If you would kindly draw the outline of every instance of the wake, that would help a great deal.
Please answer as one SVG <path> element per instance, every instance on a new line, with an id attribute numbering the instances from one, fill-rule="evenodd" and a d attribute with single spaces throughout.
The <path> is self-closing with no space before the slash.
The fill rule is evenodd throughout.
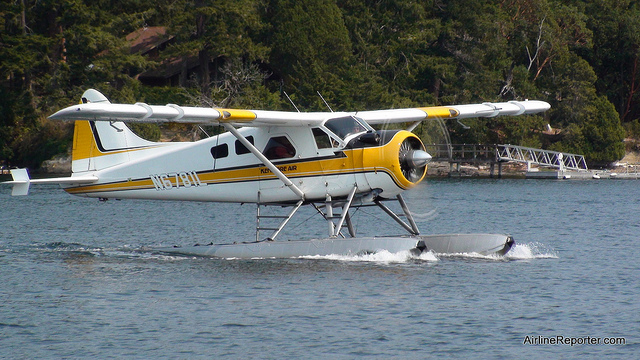
<path id="1" fill-rule="evenodd" d="M 455 257 L 505 261 L 529 260 L 538 259 L 557 259 L 558 257 L 557 253 L 553 250 L 542 244 L 535 242 L 533 243 L 516 243 L 512 249 L 507 254 L 501 255 L 496 254 L 486 255 L 474 253 L 437 254 L 441 257 Z"/>
<path id="2" fill-rule="evenodd" d="M 418 260 L 423 261 L 439 261 L 438 257 L 433 252 L 424 252 L 417 256 L 414 255 L 408 251 L 404 251 L 393 253 L 386 250 L 384 250 L 373 253 L 346 255 L 336 255 L 338 254 L 322 256 L 304 256 L 299 258 L 306 259 L 319 259 L 350 262 L 368 262 L 388 264 L 397 263 L 406 263 Z"/>
<path id="3" fill-rule="evenodd" d="M 299 257 L 302 259 L 320 259 L 336 261 L 353 262 L 368 262 L 386 264 L 408 263 L 417 261 L 434 262 L 440 261 L 441 258 L 453 259 L 459 258 L 489 260 L 490 261 L 515 261 L 541 259 L 558 259 L 557 253 L 553 250 L 540 243 L 535 242 L 533 243 L 516 244 L 506 255 L 496 255 L 498 254 L 485 255 L 477 253 L 461 253 L 439 254 L 428 251 L 416 256 L 407 251 L 392 253 L 385 250 L 374 253 L 345 255 L 307 256 Z"/>

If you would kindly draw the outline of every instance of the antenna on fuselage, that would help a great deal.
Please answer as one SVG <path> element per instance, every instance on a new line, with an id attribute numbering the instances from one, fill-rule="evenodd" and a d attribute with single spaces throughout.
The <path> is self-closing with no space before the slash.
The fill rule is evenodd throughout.
<path id="1" fill-rule="evenodd" d="M 210 138 L 211 137 L 205 130 L 202 126 L 198 125 L 198 129 L 205 134 L 207 138 Z"/>
<path id="2" fill-rule="evenodd" d="M 327 102 L 326 101 L 319 91 L 317 91 L 317 93 L 320 97 L 324 103 L 332 113 L 334 112 Z"/>
<path id="3" fill-rule="evenodd" d="M 300 111 L 292 100 L 286 92 L 287 91 L 283 91 L 284 95 L 285 95 L 292 105 L 297 111 L 297 112 L 301 112 Z"/>

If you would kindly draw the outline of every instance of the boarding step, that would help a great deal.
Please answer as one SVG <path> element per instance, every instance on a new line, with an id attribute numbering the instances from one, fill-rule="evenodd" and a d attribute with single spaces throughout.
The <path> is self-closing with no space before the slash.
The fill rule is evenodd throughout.
<path id="1" fill-rule="evenodd" d="M 267 240 L 275 240 L 282 230 L 302 205 L 303 201 L 301 199 L 286 215 L 272 214 L 264 215 L 266 214 L 261 214 L 261 207 L 266 207 L 271 205 L 269 204 L 265 204 L 257 203 L 256 212 L 256 241 Z M 272 233 L 264 239 L 261 238 L 261 231 L 271 231 Z M 261 221 L 269 221 L 273 222 L 274 221 L 278 223 L 277 225 L 273 225 L 273 223 L 266 224 L 262 224 Z"/>

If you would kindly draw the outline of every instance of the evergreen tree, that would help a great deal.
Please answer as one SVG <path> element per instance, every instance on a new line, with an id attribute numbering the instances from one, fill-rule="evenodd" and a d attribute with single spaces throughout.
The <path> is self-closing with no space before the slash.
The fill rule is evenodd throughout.
<path id="1" fill-rule="evenodd" d="M 250 61 L 263 60 L 267 55 L 267 49 L 252 38 L 252 34 L 259 32 L 262 26 L 258 11 L 258 2 L 253 0 L 227 0 L 212 2 L 201 0 L 192 1 L 186 0 L 170 1 L 165 5 L 167 9 L 169 32 L 176 37 L 176 44 L 164 55 L 169 57 L 178 56 L 182 58 L 182 63 L 186 66 L 191 58 L 196 58 L 199 67 L 197 83 L 202 94 L 206 97 L 210 97 L 212 83 L 219 80 L 217 67 L 211 68 L 215 60 L 218 65 L 226 59 L 242 58 Z M 184 87 L 189 85 L 185 67 L 180 85 Z"/>
<path id="2" fill-rule="evenodd" d="M 307 1 L 285 0 L 272 0 L 265 15 L 267 20 L 272 26 L 271 34 L 267 41 L 271 49 L 270 65 L 277 71 L 277 75 L 283 79 L 285 87 L 299 103 L 299 105 L 308 110 L 326 108 L 315 92 L 319 91 L 330 103 L 340 108 L 342 100 L 335 93 L 350 86 L 343 81 L 351 60 L 351 45 L 341 12 L 334 0 L 311 0 Z"/>
<path id="3" fill-rule="evenodd" d="M 596 70 L 598 74 L 598 79 L 596 83 L 599 93 L 605 94 L 615 106 L 623 122 L 632 121 L 640 118 L 640 31 L 640 4 L 633 0 L 617 0 L 615 1 L 583 1 L 588 18 L 587 22 L 594 35 L 592 51 L 586 52 L 585 56 Z"/>
<path id="4" fill-rule="evenodd" d="M 448 75 L 453 73 L 454 67 L 449 59 L 441 54 L 437 43 L 442 26 L 431 2 L 419 2 L 403 0 L 383 1 L 341 1 L 340 6 L 343 11 L 346 25 L 349 31 L 356 63 L 354 67 L 359 75 L 350 79 L 350 83 L 356 87 L 362 83 L 368 88 L 377 90 L 364 92 L 370 100 L 363 99 L 365 108 L 424 106 L 438 104 L 442 86 L 448 83 Z"/>

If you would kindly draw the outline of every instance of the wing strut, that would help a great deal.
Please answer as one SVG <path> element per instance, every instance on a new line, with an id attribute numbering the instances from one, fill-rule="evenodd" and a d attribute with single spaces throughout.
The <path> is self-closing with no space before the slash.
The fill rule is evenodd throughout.
<path id="1" fill-rule="evenodd" d="M 357 185 L 354 185 L 354 186 L 349 195 L 347 201 L 344 205 L 343 207 L 341 216 L 336 228 L 338 232 L 342 230 L 343 224 L 349 213 L 349 209 L 352 203 L 355 193 L 357 189 Z M 352 229 L 350 226 L 349 230 L 352 235 Z M 337 233 L 334 232 L 333 236 L 337 236 Z"/>
<path id="2" fill-rule="evenodd" d="M 221 123 L 222 126 L 231 133 L 252 153 L 274 174 L 293 192 L 303 200 L 304 200 L 305 196 L 304 192 L 289 180 L 287 176 L 283 173 L 268 159 L 250 142 L 230 124 L 226 123 Z"/>
<path id="3" fill-rule="evenodd" d="M 352 205 L 355 194 L 357 190 L 357 185 L 354 184 L 354 186 L 351 191 L 346 200 L 341 200 L 333 201 L 330 195 L 326 195 L 325 206 L 325 213 L 318 206 L 311 202 L 311 204 L 322 217 L 327 221 L 329 228 L 329 234 L 332 239 L 339 236 L 345 238 L 341 231 L 344 226 L 345 220 L 351 238 L 356 236 L 350 216 L 349 211 Z M 334 214 L 334 204 L 336 207 L 341 203 L 341 214 Z M 338 219 L 337 226 L 333 221 L 334 219 Z"/>

